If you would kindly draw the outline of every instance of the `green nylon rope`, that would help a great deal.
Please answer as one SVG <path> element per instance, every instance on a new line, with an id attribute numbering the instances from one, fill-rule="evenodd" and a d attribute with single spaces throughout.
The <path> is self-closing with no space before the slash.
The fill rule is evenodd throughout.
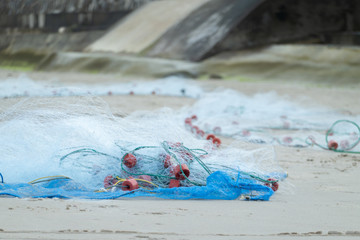
<path id="1" fill-rule="evenodd" d="M 161 143 L 161 147 L 159 146 L 141 146 L 137 147 L 128 153 L 139 156 L 137 152 L 143 149 L 162 149 L 168 154 L 179 164 L 181 173 L 182 173 L 186 181 L 190 182 L 191 184 L 199 186 L 203 186 L 204 184 L 193 181 L 188 178 L 185 174 L 181 166 L 181 162 L 178 158 L 175 153 L 183 153 L 185 152 L 190 154 L 191 158 L 189 162 L 189 169 L 191 169 L 191 164 L 194 160 L 206 171 L 208 175 L 211 175 L 213 171 L 207 166 L 209 165 L 216 166 L 220 166 L 250 177 L 259 181 L 266 183 L 273 183 L 278 181 L 269 180 L 262 178 L 256 174 L 257 173 L 240 171 L 224 165 L 212 164 L 206 165 L 199 157 L 201 155 L 206 155 L 208 154 L 205 150 L 201 149 L 190 149 L 186 147 L 182 144 L 175 146 L 170 146 L 168 142 L 165 141 Z M 69 153 L 60 158 L 60 164 L 68 157 L 74 154 L 81 153 L 88 153 L 100 155 L 112 158 L 119 161 L 121 165 L 121 169 L 126 173 L 130 175 L 137 175 L 135 176 L 143 175 L 147 175 L 155 178 L 161 182 L 161 179 L 175 179 L 177 178 L 166 175 L 141 172 L 135 173 L 128 170 L 124 167 L 124 159 L 127 154 L 125 154 L 120 158 L 106 153 L 100 152 L 94 149 L 90 148 L 82 148 L 77 150 L 76 150 Z M 145 155 L 143 156 L 153 161 L 157 161 L 159 159 L 149 156 Z"/>
<path id="2" fill-rule="evenodd" d="M 359 125 L 352 121 L 348 120 L 338 120 L 332 124 L 328 131 L 327 131 L 325 136 L 326 146 L 324 146 L 320 144 L 317 143 L 313 137 L 309 137 L 304 141 L 309 145 L 314 145 L 319 147 L 325 150 L 330 150 L 336 152 L 343 153 L 360 154 L 360 152 L 356 151 L 348 151 L 356 147 L 360 142 L 360 129 Z M 345 123 L 343 122 L 353 125 L 357 128 L 358 132 L 358 139 L 351 145 L 345 149 L 343 150 L 333 149 L 329 149 L 328 146 L 329 140 L 329 136 L 335 132 L 333 130 L 336 125 L 340 123 Z"/>

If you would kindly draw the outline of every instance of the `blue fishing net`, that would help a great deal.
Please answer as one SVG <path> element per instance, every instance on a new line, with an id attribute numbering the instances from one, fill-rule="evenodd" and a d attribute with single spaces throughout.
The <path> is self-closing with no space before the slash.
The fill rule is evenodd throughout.
<path id="1" fill-rule="evenodd" d="M 0 183 L 0 196 L 8 196 L 22 198 L 66 198 L 93 199 L 109 199 L 143 197 L 154 197 L 166 199 L 179 199 L 183 200 L 190 199 L 205 199 L 232 200 L 240 198 L 248 200 L 269 200 L 274 193 L 271 188 L 258 183 L 256 180 L 245 178 L 234 179 L 225 173 L 220 171 L 212 173 L 208 178 L 206 186 L 181 187 L 177 188 L 159 188 L 148 190 L 140 188 L 133 191 L 122 191 L 122 190 L 103 192 L 96 192 L 87 188 L 71 179 L 67 178 L 59 179 L 55 179 L 36 184 L 22 183 L 12 184 Z"/>

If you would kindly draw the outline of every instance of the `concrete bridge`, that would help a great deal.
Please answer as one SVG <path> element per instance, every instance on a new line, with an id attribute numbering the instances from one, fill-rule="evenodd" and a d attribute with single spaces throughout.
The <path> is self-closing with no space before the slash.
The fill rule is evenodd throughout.
<path id="1" fill-rule="evenodd" d="M 199 61 L 221 52 L 238 50 L 251 47 L 262 46 L 274 43 L 295 42 L 322 43 L 360 44 L 360 2 L 356 0 L 291 0 L 184 0 L 171 0 L 148 3 L 119 22 L 105 35 L 86 49 L 90 51 L 106 51 L 118 53 L 126 52 L 154 57 L 159 57 L 195 61 Z"/>

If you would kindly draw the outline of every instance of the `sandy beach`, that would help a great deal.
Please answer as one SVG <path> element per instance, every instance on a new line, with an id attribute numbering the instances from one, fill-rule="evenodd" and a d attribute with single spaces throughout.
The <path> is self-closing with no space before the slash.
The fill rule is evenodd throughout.
<path id="1" fill-rule="evenodd" d="M 143 199 L 96 200 L 28 199 L 0 198 L 0 239 L 214 239 L 287 239 L 291 238 L 314 239 L 360 239 L 360 187 L 358 178 L 360 174 L 360 155 L 339 153 L 311 148 L 293 148 L 282 146 L 274 146 L 280 166 L 286 170 L 288 177 L 275 195 L 267 202 L 258 201 L 178 200 Z M 337 87 L 322 85 L 312 81 L 286 83 L 274 80 L 250 81 L 198 80 L 198 84 L 209 90 L 220 87 L 233 89 L 249 96 L 259 93 L 275 91 L 278 95 L 304 106 L 323 106 L 339 111 L 345 115 L 355 116 L 360 114 L 360 100 L 358 88 L 348 85 Z M 164 107 L 175 109 L 194 104 L 195 100 L 190 98 L 161 96 L 103 96 L 102 98 L 108 103 L 113 114 L 128 114 L 140 110 L 154 110 Z M 77 73 L 29 72 L 28 76 L 35 81 L 56 78 L 61 82 L 68 84 L 77 83 L 92 84 L 100 81 L 104 83 L 111 82 L 128 81 L 116 75 L 102 75 Z M 0 109 L 3 110 L 18 100 L 13 98 L 0 99 Z M 0 79 L 21 74 L 21 73 L 1 70 Z M 231 139 L 225 139 L 225 144 L 233 143 Z"/>

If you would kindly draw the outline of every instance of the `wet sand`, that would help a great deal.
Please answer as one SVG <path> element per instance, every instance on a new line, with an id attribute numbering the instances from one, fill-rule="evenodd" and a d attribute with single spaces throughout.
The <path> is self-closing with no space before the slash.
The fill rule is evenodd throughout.
<path id="1" fill-rule="evenodd" d="M 335 239 L 349 238 L 356 239 L 360 238 L 360 187 L 358 179 L 360 172 L 360 155 L 338 153 L 315 149 L 301 149 L 275 146 L 279 163 L 288 173 L 288 178 L 269 202 L 227 201 L 216 201 L 202 200 L 190 201 L 147 199 L 127 199 L 101 201 L 48 199 L 22 199 L 0 198 L 0 239 L 210 239 L 285 239 L 299 237 L 317 239 L 331 237 Z M 241 82 L 214 80 L 202 80 L 198 83 L 209 89 L 220 87 L 231 88 L 248 95 L 252 95 L 258 92 L 276 91 L 279 95 L 306 106 L 326 106 L 349 115 L 359 115 L 360 111 L 358 89 L 345 86 L 338 88 L 311 83 L 272 81 Z M 192 104 L 195 100 L 176 97 L 150 96 L 107 96 L 103 98 L 109 105 L 114 114 L 129 113 L 139 110 L 154 110 L 165 106 L 176 109 Z M 92 84 L 100 80 L 105 83 L 125 80 L 115 75 L 94 75 L 90 74 L 34 72 L 27 75 L 31 78 L 37 80 L 56 78 L 67 83 L 83 83 Z M 16 99 L 0 99 L 0 110 L 10 105 Z M 0 80 L 9 74 L 16 75 L 20 73 L 1 70 Z"/>

